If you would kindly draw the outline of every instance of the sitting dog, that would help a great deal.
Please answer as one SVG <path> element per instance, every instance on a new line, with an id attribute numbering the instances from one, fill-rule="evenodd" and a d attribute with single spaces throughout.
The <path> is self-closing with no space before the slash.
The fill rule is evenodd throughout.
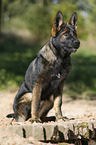
<path id="1" fill-rule="evenodd" d="M 13 116 L 14 116 L 17 122 L 27 121 L 30 117 L 33 123 L 34 121 L 38 122 L 42 122 L 51 108 L 54 107 L 56 120 L 63 119 L 64 121 L 64 116 L 63 118 L 61 108 L 62 102 L 62 94 L 64 83 L 68 75 L 71 68 L 70 55 L 72 52 L 76 52 L 80 45 L 80 42 L 77 37 L 77 15 L 75 11 L 67 23 L 67 25 L 64 21 L 61 11 L 57 12 L 57 13 L 53 23 L 52 31 L 52 35 L 49 40 L 44 46 L 38 53 L 36 58 L 32 61 L 28 68 L 26 72 L 25 77 L 17 94 L 15 97 L 13 107 L 14 112 Z M 12 114 L 10 114 L 6 117 L 8 117 L 12 116 Z M 31 92 L 31 97 L 30 95 Z"/>

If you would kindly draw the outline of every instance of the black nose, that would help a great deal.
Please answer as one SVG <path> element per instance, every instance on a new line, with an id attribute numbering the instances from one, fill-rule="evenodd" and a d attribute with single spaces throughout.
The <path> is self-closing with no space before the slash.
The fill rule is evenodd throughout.
<path id="1" fill-rule="evenodd" d="M 79 40 L 75 40 L 74 43 L 75 46 L 79 47 L 80 45 L 80 41 Z"/>

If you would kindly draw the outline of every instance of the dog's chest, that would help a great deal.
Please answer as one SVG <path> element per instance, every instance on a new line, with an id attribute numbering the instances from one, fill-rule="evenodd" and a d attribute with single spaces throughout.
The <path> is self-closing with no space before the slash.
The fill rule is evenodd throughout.
<path id="1" fill-rule="evenodd" d="M 62 82 L 64 82 L 66 79 L 71 68 L 70 58 L 69 58 L 65 61 L 66 62 L 62 64 L 62 62 L 60 63 L 59 64 L 57 60 L 53 66 L 51 66 L 51 67 L 47 73 L 46 74 L 44 84 L 42 90 L 42 99 L 45 99 L 49 97 L 53 94 L 55 90 L 58 90 L 58 87 L 61 86 Z"/>
<path id="2" fill-rule="evenodd" d="M 56 88 L 60 85 L 60 83 L 66 79 L 71 68 L 70 58 L 67 58 L 63 60 L 57 59 L 54 63 L 50 68 L 48 72 L 46 74 L 45 78 L 45 82 L 44 87 L 47 86 L 49 86 L 55 89 Z"/>

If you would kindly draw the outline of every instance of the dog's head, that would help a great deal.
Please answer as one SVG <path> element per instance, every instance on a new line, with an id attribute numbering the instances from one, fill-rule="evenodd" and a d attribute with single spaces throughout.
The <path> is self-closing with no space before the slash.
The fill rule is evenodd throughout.
<path id="1" fill-rule="evenodd" d="M 56 15 L 55 19 L 54 20 L 52 30 L 52 34 L 53 44 L 55 47 L 62 55 L 63 57 L 63 53 L 67 52 L 71 53 L 72 52 L 76 52 L 80 45 L 80 42 L 77 37 L 77 16 L 76 12 L 73 13 L 71 17 L 67 23 L 67 24 L 64 22 L 62 13 L 61 12 L 60 10 Z"/>

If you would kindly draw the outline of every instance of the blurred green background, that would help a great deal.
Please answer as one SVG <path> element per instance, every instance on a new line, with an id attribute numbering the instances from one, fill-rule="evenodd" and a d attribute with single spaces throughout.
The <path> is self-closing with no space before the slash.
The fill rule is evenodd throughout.
<path id="1" fill-rule="evenodd" d="M 78 37 L 81 41 L 81 45 L 78 51 L 74 54 L 72 54 L 72 69 L 66 82 L 64 92 L 68 95 L 74 99 L 79 98 L 92 99 L 96 99 L 96 0 L 40 0 L 0 0 L 0 90 L 4 90 L 15 91 L 20 85 L 24 77 L 25 72 L 29 65 L 31 61 L 35 58 L 37 53 L 47 41 L 51 35 L 51 31 L 54 18 L 58 10 L 61 10 L 64 16 L 64 19 L 66 23 L 73 12 L 76 11 L 78 15 Z"/>

